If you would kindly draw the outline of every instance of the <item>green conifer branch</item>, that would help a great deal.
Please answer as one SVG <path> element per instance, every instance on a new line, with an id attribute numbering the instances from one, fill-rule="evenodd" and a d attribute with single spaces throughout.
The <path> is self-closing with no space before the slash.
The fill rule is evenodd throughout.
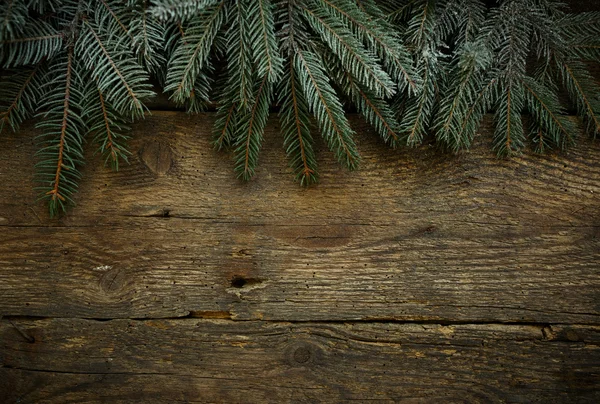
<path id="1" fill-rule="evenodd" d="M 113 170 L 118 171 L 120 159 L 128 163 L 128 157 L 131 153 L 128 151 L 125 143 L 128 137 L 122 133 L 130 130 L 124 119 L 118 114 L 106 100 L 100 89 L 94 81 L 89 86 L 85 96 L 86 102 L 85 109 L 85 118 L 88 125 L 88 132 L 94 136 L 94 140 L 98 145 L 98 150 L 104 157 L 105 164 L 110 163 Z"/>
<path id="2" fill-rule="evenodd" d="M 194 87 L 187 101 L 187 113 L 198 113 L 205 110 L 211 101 L 210 98 L 213 82 L 212 78 L 213 70 L 212 66 L 209 63 L 203 70 L 194 83 Z"/>
<path id="3" fill-rule="evenodd" d="M 250 30 L 252 33 L 250 36 L 250 45 L 252 50 L 252 54 L 256 70 L 256 74 L 260 77 L 267 76 L 272 83 L 277 81 L 282 72 L 282 59 L 279 54 L 273 16 L 273 5 L 270 0 L 255 0 L 249 2 L 247 10 Z"/>
<path id="4" fill-rule="evenodd" d="M 102 39 L 95 25 L 88 20 L 83 20 L 83 25 L 77 45 L 77 55 L 83 59 L 86 67 L 97 81 L 100 89 L 113 106 L 124 116 L 129 116 L 133 119 L 142 117 L 147 110 L 142 101 L 155 95 L 150 86 L 148 73 L 134 60 L 132 56 L 124 57 L 130 50 L 115 48 L 110 49 L 111 45 Z"/>
<path id="5" fill-rule="evenodd" d="M 221 150 L 227 145 L 231 143 L 231 141 L 235 136 L 235 129 L 237 125 L 238 107 L 236 102 L 225 101 L 220 103 L 220 105 L 217 111 L 217 118 L 214 126 L 213 145 L 216 150 Z"/>
<path id="6" fill-rule="evenodd" d="M 99 26 L 104 28 L 104 33 L 108 33 L 112 37 L 114 37 L 118 40 L 123 38 L 130 39 L 133 43 L 133 37 L 130 32 L 130 30 L 126 25 L 126 13 L 125 2 L 119 1 L 99 0 L 98 7 L 95 11 L 95 15 L 97 16 L 96 20 Z M 116 27 L 112 25 L 116 23 Z"/>
<path id="7" fill-rule="evenodd" d="M 63 0 L 28 0 L 27 5 L 35 11 L 40 15 L 44 15 L 48 13 L 52 13 L 57 11 L 62 4 L 61 4 Z M 22 2 L 24 1 L 20 0 Z"/>
<path id="8" fill-rule="evenodd" d="M 518 154 L 521 150 L 524 144 L 524 131 L 522 122 L 521 113 L 524 107 L 524 91 L 522 83 L 511 80 L 504 81 L 500 80 L 499 82 L 503 87 L 499 97 L 495 116 L 494 149 L 501 155 L 509 155 Z"/>
<path id="9" fill-rule="evenodd" d="M 381 69 L 374 56 L 367 51 L 345 27 L 334 20 L 315 4 L 315 9 L 303 8 L 304 15 L 313 29 L 318 32 L 323 40 L 340 59 L 345 69 L 349 71 L 368 88 L 380 97 L 390 97 L 396 93 L 396 88 L 395 84 L 387 74 Z"/>
<path id="10" fill-rule="evenodd" d="M 49 60 L 56 55 L 63 43 L 63 33 L 57 31 L 48 23 L 41 20 L 34 23 L 27 23 L 23 28 L 20 36 L 7 39 L 0 41 L 0 61 L 4 68 L 35 64 L 44 59 Z"/>
<path id="11" fill-rule="evenodd" d="M 219 31 L 227 20 L 228 7 L 226 1 L 222 0 L 213 6 L 208 7 L 200 14 L 190 20 L 183 38 L 179 39 L 169 61 L 169 66 L 166 78 L 165 90 L 173 93 L 170 98 L 180 106 L 188 100 L 198 78 L 202 74 L 208 63 L 212 46 Z"/>
<path id="12" fill-rule="evenodd" d="M 349 124 L 345 115 L 341 104 L 337 98 L 334 90 L 329 83 L 325 74 L 325 70 L 318 56 L 314 52 L 297 49 L 294 58 L 295 70 L 296 70 L 311 112 L 315 116 L 322 133 L 330 148 L 335 154 L 339 162 L 351 169 L 357 168 L 360 158 L 353 137 L 354 133 Z"/>
<path id="13" fill-rule="evenodd" d="M 492 94 L 498 87 L 498 79 L 497 75 L 492 73 L 491 78 L 487 77 L 483 80 L 487 82 L 477 93 L 474 99 L 464 115 L 459 122 L 460 129 L 458 133 L 457 137 L 462 140 L 466 148 L 470 145 L 485 114 L 491 107 Z"/>
<path id="14" fill-rule="evenodd" d="M 257 81 L 253 104 L 248 111 L 242 111 L 238 126 L 238 133 L 236 141 L 236 171 L 241 179 L 248 180 L 254 176 L 255 169 L 258 163 L 258 157 L 269 112 L 269 108 L 272 96 L 272 85 L 269 80 L 269 76 L 265 75 L 262 80 Z"/>
<path id="15" fill-rule="evenodd" d="M 586 124 L 586 128 L 589 133 L 595 137 L 600 133 L 600 101 L 599 99 L 600 91 L 599 87 L 590 76 L 586 69 L 580 62 L 562 60 L 557 62 L 559 63 L 559 70 L 566 88 L 572 99 L 576 102 L 578 113 L 583 119 Z"/>
<path id="16" fill-rule="evenodd" d="M 296 179 L 303 185 L 310 185 L 318 180 L 316 157 L 313 148 L 313 140 L 311 135 L 309 126 L 310 118 L 310 113 L 308 105 L 300 89 L 301 85 L 298 79 L 294 64 L 289 62 L 287 66 L 279 92 L 281 108 L 279 115 L 282 134 L 284 138 L 284 146 L 287 154 L 290 161 L 290 165 L 296 174 Z"/>
<path id="17" fill-rule="evenodd" d="M 390 21 L 391 23 L 398 24 L 405 21 L 408 17 L 414 5 L 412 0 L 391 0 L 387 1 L 379 1 L 378 3 L 385 15 L 386 20 Z"/>
<path id="18" fill-rule="evenodd" d="M 163 21 L 176 21 L 183 22 L 205 11 L 209 7 L 213 6 L 219 2 L 219 0 L 153 0 L 154 5 L 149 10 L 152 16 Z"/>
<path id="19" fill-rule="evenodd" d="M 42 95 L 42 80 L 39 78 L 45 74 L 44 62 L 40 62 L 31 68 L 22 70 L 11 75 L 7 81 L 5 81 L 0 89 L 0 130 L 0 135 L 7 124 L 15 132 L 17 132 L 21 123 L 26 119 L 34 115 L 37 103 Z"/>
<path id="20" fill-rule="evenodd" d="M 44 119 L 36 125 L 45 131 L 39 139 L 43 139 L 43 146 L 36 154 L 40 160 L 36 165 L 38 172 L 37 176 L 42 185 L 42 197 L 49 199 L 49 208 L 51 217 L 57 215 L 59 210 L 66 211 L 66 202 L 72 202 L 71 197 L 77 188 L 77 183 L 80 177 L 78 167 L 83 161 L 83 135 L 86 131 L 85 125 L 80 115 L 82 95 L 76 87 L 81 80 L 74 66 L 74 50 L 71 45 L 67 51 L 66 59 L 61 59 L 51 66 L 48 75 L 59 85 L 51 89 L 45 97 L 49 110 L 42 115 Z M 58 76 L 53 76 L 52 71 L 58 72 Z"/>
<path id="21" fill-rule="evenodd" d="M 156 75 L 158 75 L 166 64 L 166 60 L 164 55 L 165 49 L 165 41 L 166 33 L 165 24 L 151 17 L 148 11 L 148 0 L 142 0 L 137 2 L 131 11 L 132 17 L 129 26 L 128 35 L 130 35 L 138 57 L 138 64 L 144 66 L 146 70 Z"/>
<path id="22" fill-rule="evenodd" d="M 7 40 L 22 36 L 22 27 L 26 24 L 28 11 L 26 4 L 21 0 L 8 0 L 0 9 L 0 41 Z"/>
<path id="23" fill-rule="evenodd" d="M 509 155 L 519 153 L 523 146 L 525 139 L 521 116 L 525 101 L 525 94 L 523 86 L 527 63 L 527 57 L 530 51 L 530 40 L 533 29 L 531 22 L 531 4 L 525 1 L 513 0 L 504 0 L 483 31 L 492 37 L 491 46 L 496 49 L 496 63 L 500 70 L 500 79 L 496 82 L 500 86 L 495 93 L 496 113 L 496 126 L 494 136 L 494 148 L 501 155 Z"/>
<path id="24" fill-rule="evenodd" d="M 536 151 L 541 152 L 546 148 L 556 146 L 563 148 L 575 142 L 573 137 L 577 132 L 577 127 L 569 120 L 556 95 L 551 89 L 538 82 L 531 77 L 526 76 L 522 81 L 525 91 L 529 111 L 534 118 L 535 122 L 532 135 L 533 140 L 536 145 Z"/>
<path id="25" fill-rule="evenodd" d="M 254 102 L 254 93 L 253 89 L 255 68 L 253 64 L 252 52 L 250 39 L 251 37 L 246 12 L 246 2 L 252 0 L 239 0 L 233 7 L 232 16 L 227 34 L 228 41 L 227 46 L 227 54 L 229 81 L 229 89 L 238 88 L 237 101 L 241 109 L 249 109 Z"/>
<path id="26" fill-rule="evenodd" d="M 389 73 L 395 79 L 401 91 L 408 85 L 409 93 L 418 93 L 418 82 L 412 66 L 410 55 L 403 45 L 393 26 L 387 23 L 382 12 L 372 0 L 352 1 L 320 0 L 326 7 L 332 17 L 342 20 L 359 40 L 366 44 L 371 52 L 376 53 Z"/>
<path id="27" fill-rule="evenodd" d="M 469 146 L 474 134 L 475 126 L 466 131 L 465 125 L 481 96 L 481 89 L 485 86 L 486 72 L 492 61 L 491 53 L 482 42 L 474 43 L 464 42 L 452 65 L 449 79 L 439 106 L 434 122 L 435 137 L 456 151 Z"/>
<path id="28" fill-rule="evenodd" d="M 360 113 L 366 120 L 372 126 L 385 142 L 394 147 L 399 144 L 400 137 L 399 133 L 400 129 L 393 112 L 386 101 L 378 97 L 363 86 L 353 77 L 351 73 L 344 70 L 338 58 L 324 54 L 323 58 L 328 69 L 329 75 L 335 79 L 336 83 L 357 108 Z"/>
<path id="29" fill-rule="evenodd" d="M 414 6 L 416 11 L 412 17 L 408 22 L 408 26 L 406 30 L 407 36 L 407 40 L 413 49 L 418 50 L 426 48 L 426 46 L 434 40 L 436 15 L 436 4 L 435 0 L 414 0 Z"/>

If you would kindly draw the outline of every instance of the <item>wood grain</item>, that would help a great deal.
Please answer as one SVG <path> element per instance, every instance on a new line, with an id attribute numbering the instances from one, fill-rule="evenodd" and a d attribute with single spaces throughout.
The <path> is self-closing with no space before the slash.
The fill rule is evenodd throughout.
<path id="1" fill-rule="evenodd" d="M 75 208 L 58 220 L 51 220 L 32 187 L 36 131 L 27 125 L 19 135 L 3 133 L 0 168 L 0 403 L 50 403 L 279 402 L 533 403 L 600 403 L 600 142 L 581 137 L 578 145 L 566 152 L 540 156 L 529 154 L 506 160 L 496 158 L 490 149 L 491 125 L 486 121 L 471 150 L 452 155 L 437 149 L 432 142 L 416 149 L 388 150 L 359 118 L 352 118 L 362 156 L 361 170 L 351 174 L 340 168 L 320 140 L 316 144 L 322 184 L 308 188 L 299 188 L 287 166 L 277 120 L 270 120 L 256 178 L 248 183 L 239 182 L 232 173 L 231 155 L 211 150 L 212 113 L 191 117 L 174 110 L 164 93 L 148 104 L 156 112 L 134 127 L 131 164 L 112 174 L 92 152 L 96 145 L 88 144 L 88 162 Z M 570 2 L 578 11 L 598 9 L 600 2 Z M 592 76 L 600 78 L 600 64 L 590 65 Z"/>
<path id="2" fill-rule="evenodd" d="M 12 386 L 0 390 L 0 401 L 26 403 L 144 402 L 337 402 L 360 401 L 396 402 L 579 402 L 596 402 L 600 397 L 600 362 L 590 359 L 599 357 L 600 327 L 555 325 L 551 327 L 516 325 L 456 325 L 376 323 L 346 323 L 342 324 L 245 322 L 225 320 L 116 320 L 105 322 L 76 319 L 13 319 L 0 322 L 0 353 L 4 366 L 0 371 L 0 384 Z M 15 326 L 36 340 L 30 344 L 15 330 Z"/>
<path id="3" fill-rule="evenodd" d="M 276 121 L 270 123 L 256 179 L 246 184 L 235 179 L 227 157 L 210 149 L 211 114 L 189 117 L 177 112 L 157 112 L 135 127 L 131 165 L 114 174 L 92 159 L 85 169 L 77 206 L 62 220 L 49 220 L 42 204 L 35 201 L 28 166 L 34 149 L 28 136 L 7 135 L 3 140 L 7 151 L 0 156 L 0 223 L 0 314 L 49 317 L 118 318 L 169 318 L 191 316 L 288 321 L 399 320 L 406 321 L 598 324 L 600 309 L 600 203 L 600 144 L 581 137 L 580 145 L 563 154 L 540 156 L 529 154 L 507 160 L 496 158 L 489 148 L 489 126 L 484 126 L 474 148 L 455 157 L 427 144 L 417 149 L 388 150 L 359 119 L 353 120 L 363 158 L 361 170 L 351 174 L 341 169 L 319 143 L 322 184 L 304 190 L 295 183 L 286 163 Z"/>

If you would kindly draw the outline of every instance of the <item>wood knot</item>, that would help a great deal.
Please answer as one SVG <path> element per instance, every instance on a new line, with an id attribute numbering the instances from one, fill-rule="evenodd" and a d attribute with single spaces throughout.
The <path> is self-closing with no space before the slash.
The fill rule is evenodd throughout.
<path id="1" fill-rule="evenodd" d="M 103 291 L 108 294 L 116 293 L 123 288 L 127 281 L 127 277 L 125 271 L 115 268 L 108 266 L 100 267 L 107 270 L 101 275 L 99 283 Z"/>
<path id="2" fill-rule="evenodd" d="M 305 363 L 309 361 L 311 357 L 311 351 L 306 347 L 297 347 L 293 354 L 293 358 L 295 362 L 301 364 Z"/>
<path id="3" fill-rule="evenodd" d="M 153 140 L 145 144 L 141 149 L 139 153 L 141 159 L 148 168 L 149 170 L 158 175 L 164 175 L 171 169 L 173 161 L 173 154 L 169 145 L 165 142 Z"/>
<path id="4" fill-rule="evenodd" d="M 307 366 L 315 362 L 315 359 L 319 352 L 318 348 L 309 343 L 303 342 L 297 342 L 288 347 L 286 354 L 287 359 L 289 363 L 293 366 Z"/>

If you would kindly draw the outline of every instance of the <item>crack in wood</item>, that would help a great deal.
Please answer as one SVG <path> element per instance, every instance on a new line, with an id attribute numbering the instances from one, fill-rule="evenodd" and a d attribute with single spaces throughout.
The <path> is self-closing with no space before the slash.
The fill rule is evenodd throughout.
<path id="1" fill-rule="evenodd" d="M 394 318 L 360 319 L 336 320 L 321 320 L 323 319 L 308 320 L 236 319 L 234 312 L 230 311 L 189 311 L 185 315 L 172 317 L 158 317 L 138 318 L 134 317 L 126 318 L 102 318 L 80 317 L 47 317 L 15 315 L 16 316 L 6 315 L 0 318 L 0 323 L 2 319 L 10 321 L 79 320 L 100 322 L 123 321 L 150 322 L 150 321 L 195 320 L 219 320 L 228 321 L 232 323 L 252 323 L 279 324 L 309 325 L 314 324 L 330 324 L 334 325 L 355 324 L 384 324 L 407 325 L 426 325 L 448 327 L 446 326 L 469 325 L 489 326 L 500 327 L 527 326 L 538 327 L 541 331 L 545 329 L 549 332 L 552 326 L 566 325 L 562 323 L 533 322 L 529 321 L 518 322 L 516 321 L 509 322 L 474 320 L 444 320 L 434 319 L 412 320 L 405 320 Z M 568 326 L 598 326 L 598 323 L 575 323 Z"/>

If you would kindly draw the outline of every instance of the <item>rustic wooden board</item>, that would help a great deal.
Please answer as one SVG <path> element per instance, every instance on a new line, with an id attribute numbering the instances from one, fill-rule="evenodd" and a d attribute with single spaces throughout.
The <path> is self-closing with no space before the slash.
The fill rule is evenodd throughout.
<path id="1" fill-rule="evenodd" d="M 145 402 L 346 402 L 356 400 L 390 402 L 597 402 L 600 398 L 600 362 L 589 360 L 600 356 L 600 326 L 455 325 L 374 323 L 322 324 L 308 323 L 233 322 L 228 320 L 116 320 L 105 322 L 76 319 L 13 319 L 0 322 L 0 352 L 4 365 L 0 372 L 0 401 L 26 403 Z M 16 330 L 15 326 L 35 341 L 30 343 Z"/>
<path id="2" fill-rule="evenodd" d="M 190 118 L 179 112 L 158 112 L 135 127 L 131 163 L 116 175 L 101 167 L 100 159 L 90 153 L 76 207 L 64 218 L 51 220 L 33 190 L 34 132 L 29 125 L 18 135 L 4 133 L 0 165 L 0 403 L 327 402 L 528 402 L 600 403 L 600 143 L 582 137 L 580 145 L 563 154 L 498 160 L 489 149 L 490 123 L 484 125 L 473 149 L 452 157 L 429 144 L 413 150 L 389 151 L 359 119 L 353 119 L 364 160 L 360 171 L 350 174 L 339 167 L 321 142 L 317 146 L 322 176 L 321 184 L 304 190 L 294 183 L 284 156 L 275 118 L 269 124 L 257 178 L 246 185 L 234 179 L 229 159 L 209 148 L 213 113 Z M 149 105 L 154 109 L 174 109 L 162 93 Z M 571 2 L 580 10 L 599 9 L 600 2 Z M 590 71 L 598 79 L 600 65 L 594 64 Z"/>
<path id="3" fill-rule="evenodd" d="M 0 156 L 0 216 L 0 314 L 50 317 L 118 318 L 169 318 L 186 316 L 276 320 L 397 320 L 455 322 L 598 323 L 600 312 L 600 163 L 600 144 L 583 138 L 579 146 L 562 155 L 538 156 L 529 154 L 509 160 L 495 159 L 484 135 L 471 151 L 453 157 L 428 145 L 415 150 L 387 150 L 359 120 L 354 120 L 363 156 L 362 170 L 351 174 L 338 167 L 326 150 L 319 152 L 323 184 L 307 189 L 299 188 L 288 171 L 275 121 L 270 125 L 257 179 L 245 184 L 235 179 L 228 159 L 209 148 L 212 114 L 190 117 L 174 112 L 156 113 L 137 126 L 131 164 L 115 175 L 94 161 L 86 169 L 77 206 L 62 220 L 49 220 L 42 204 L 34 202 L 26 156 L 34 152 L 29 137 L 9 134 L 3 139 L 7 151 Z"/>

